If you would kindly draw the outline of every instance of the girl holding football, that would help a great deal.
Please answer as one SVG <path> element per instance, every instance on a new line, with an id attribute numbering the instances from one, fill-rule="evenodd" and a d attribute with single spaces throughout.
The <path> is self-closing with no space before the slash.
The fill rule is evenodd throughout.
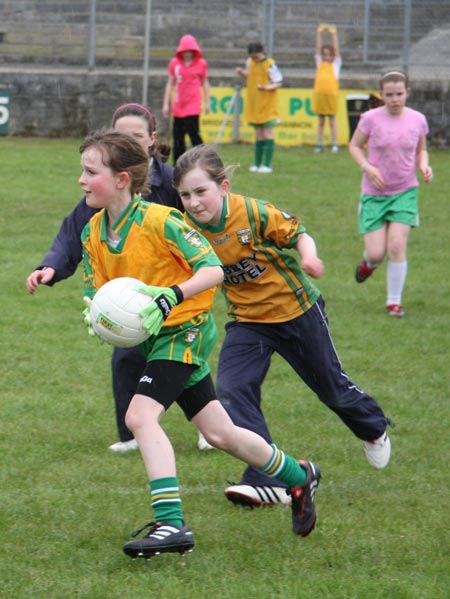
<path id="1" fill-rule="evenodd" d="M 150 557 L 158 553 L 172 551 L 183 553 L 194 546 L 193 533 L 184 520 L 173 448 L 160 422 L 167 409 L 176 402 L 212 445 L 225 451 L 272 477 L 276 476 L 289 487 L 292 498 L 292 525 L 295 533 L 305 537 L 314 529 L 316 517 L 314 495 L 321 476 L 318 467 L 308 461 L 298 461 L 250 430 L 236 426 L 216 397 L 207 360 L 218 336 L 211 312 L 215 287 L 224 279 L 221 263 L 207 240 L 187 223 L 179 211 L 143 201 L 139 193 L 145 188 L 149 157 L 132 137 L 113 131 L 96 133 L 87 138 L 80 149 L 82 170 L 80 181 L 88 205 L 99 209 L 82 231 L 85 294 L 87 306 L 85 321 L 91 333 L 89 306 L 96 290 L 112 278 L 128 276 L 142 280 L 141 290 L 155 299 L 142 313 L 150 339 L 142 346 L 146 356 L 146 365 L 126 415 L 126 423 L 137 441 L 150 483 L 151 500 L 155 520 L 132 535 L 148 530 L 144 537 L 125 543 L 124 552 L 132 557 Z"/>
<path id="2" fill-rule="evenodd" d="M 113 128 L 117 131 L 131 135 L 138 141 L 149 157 L 148 187 L 143 194 L 145 200 L 184 210 L 172 182 L 173 168 L 164 162 L 170 150 L 158 142 L 155 116 L 149 107 L 136 103 L 128 103 L 120 106 L 114 111 L 111 121 Z M 82 258 L 80 235 L 83 228 L 97 209 L 88 206 L 84 196 L 71 213 L 66 216 L 50 249 L 38 267 L 26 279 L 26 288 L 33 295 L 40 284 L 52 286 L 56 283 L 74 274 Z M 108 447 L 111 451 L 122 453 L 137 449 L 137 443 L 125 423 L 125 415 L 145 363 L 143 356 L 137 348 L 114 348 L 111 359 L 112 381 L 116 420 L 119 439 Z"/>

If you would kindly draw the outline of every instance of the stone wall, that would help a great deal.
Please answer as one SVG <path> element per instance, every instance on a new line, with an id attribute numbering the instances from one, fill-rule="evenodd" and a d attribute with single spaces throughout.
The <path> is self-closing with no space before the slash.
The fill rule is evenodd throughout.
<path id="1" fill-rule="evenodd" d="M 85 69 L 41 69 L 23 67 L 19 70 L 0 68 L 0 88 L 8 89 L 11 97 L 11 111 L 9 131 L 11 135 L 61 137 L 82 137 L 92 129 L 109 125 L 109 120 L 115 108 L 122 103 L 142 100 L 142 70 L 130 70 L 104 69 L 93 71 Z M 450 80 L 430 79 L 423 78 L 413 82 L 413 89 L 409 104 L 426 115 L 430 126 L 429 143 L 436 147 L 450 148 Z M 166 79 L 165 69 L 152 69 L 149 78 L 148 103 L 154 109 L 161 135 L 165 135 L 167 124 L 160 112 Z M 378 76 L 363 73 L 352 73 L 341 76 L 341 87 L 349 89 L 378 89 Z M 313 70 L 301 72 L 285 70 L 284 86 L 292 88 L 311 88 L 314 74 Z M 231 70 L 211 70 L 210 81 L 212 86 L 235 86 L 236 80 Z"/>

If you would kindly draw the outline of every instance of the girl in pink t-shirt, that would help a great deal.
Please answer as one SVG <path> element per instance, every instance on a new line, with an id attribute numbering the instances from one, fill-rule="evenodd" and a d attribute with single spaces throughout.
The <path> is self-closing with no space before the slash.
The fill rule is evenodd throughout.
<path id="1" fill-rule="evenodd" d="M 428 127 L 425 115 L 405 106 L 410 92 L 407 75 L 401 71 L 391 71 L 382 76 L 380 86 L 384 106 L 369 111 L 361 115 L 358 126 L 350 142 L 349 150 L 352 158 L 363 170 L 362 191 L 359 209 L 359 230 L 364 236 L 364 250 L 363 259 L 356 268 L 355 278 L 358 283 L 365 281 L 384 260 L 387 255 L 387 290 L 386 311 L 390 316 L 403 317 L 402 295 L 407 273 L 406 249 L 410 228 L 419 225 L 418 206 L 418 180 L 415 172 L 418 168 L 427 184 L 432 180 L 432 170 L 429 163 L 426 141 Z M 364 150 L 367 146 L 367 158 Z"/>
<path id="2" fill-rule="evenodd" d="M 181 37 L 175 56 L 170 60 L 168 68 L 168 78 L 165 90 L 162 113 L 164 118 L 168 118 L 170 113 L 170 103 L 173 120 L 173 148 L 172 155 L 174 164 L 180 155 L 186 151 L 185 136 L 188 135 L 193 146 L 203 144 L 199 129 L 199 120 L 202 109 L 202 95 L 205 103 L 205 114 L 210 112 L 210 88 L 208 78 L 208 65 L 202 54 L 201 48 L 194 36 L 188 34 Z"/>

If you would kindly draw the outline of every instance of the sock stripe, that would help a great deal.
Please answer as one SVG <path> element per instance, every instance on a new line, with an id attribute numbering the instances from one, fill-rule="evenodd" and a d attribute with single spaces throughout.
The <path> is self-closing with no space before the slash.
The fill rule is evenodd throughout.
<path id="1" fill-rule="evenodd" d="M 285 462 L 285 456 L 284 452 L 278 450 L 278 454 L 277 459 L 272 468 L 267 471 L 267 473 L 271 476 L 276 477 L 279 472 L 284 468 Z"/>
<path id="2" fill-rule="evenodd" d="M 157 522 L 162 522 L 179 527 L 183 525 L 183 519 L 182 502 L 177 477 L 165 477 L 156 479 L 150 481 L 151 501 L 151 505 L 154 512 L 154 517 Z"/>
<path id="3" fill-rule="evenodd" d="M 272 445 L 273 449 L 273 454 L 270 460 L 262 470 L 270 476 L 275 476 L 283 469 L 285 462 L 285 456 L 284 452 L 280 450 L 274 445 Z"/>
<path id="4" fill-rule="evenodd" d="M 152 497 L 158 496 L 159 497 L 166 497 L 170 498 L 171 497 L 178 496 L 179 494 L 179 490 L 177 489 L 172 491 L 157 490 L 151 492 Z"/>
<path id="5" fill-rule="evenodd" d="M 178 488 L 174 488 L 172 489 L 166 489 L 154 490 L 151 492 L 152 502 L 154 504 L 157 502 L 165 501 L 170 502 L 176 501 L 180 501 L 180 494 Z"/>
<path id="6" fill-rule="evenodd" d="M 179 488 L 171 486 L 172 487 L 164 487 L 159 489 L 155 489 L 151 490 L 152 504 L 154 507 L 158 505 L 164 504 L 168 504 L 181 503 Z"/>
<path id="7" fill-rule="evenodd" d="M 181 500 L 179 497 L 176 499 L 152 499 L 152 507 L 155 507 L 161 504 L 167 505 L 168 504 L 177 504 L 175 503 L 181 504 Z"/>

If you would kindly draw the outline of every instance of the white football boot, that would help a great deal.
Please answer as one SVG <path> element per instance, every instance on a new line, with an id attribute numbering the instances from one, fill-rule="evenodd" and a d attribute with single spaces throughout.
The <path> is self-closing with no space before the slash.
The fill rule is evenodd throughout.
<path id="1" fill-rule="evenodd" d="M 391 446 L 390 439 L 385 431 L 378 439 L 368 442 L 364 442 L 364 448 L 367 460 L 374 468 L 381 469 L 385 468 L 389 463 L 391 451 Z"/>

